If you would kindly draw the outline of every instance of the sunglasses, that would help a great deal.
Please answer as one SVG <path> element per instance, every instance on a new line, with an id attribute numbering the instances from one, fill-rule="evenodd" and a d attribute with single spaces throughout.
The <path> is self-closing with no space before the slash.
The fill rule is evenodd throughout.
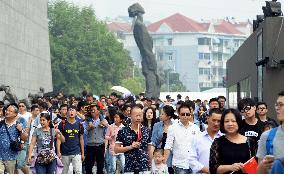
<path id="1" fill-rule="evenodd" d="M 191 113 L 182 113 L 179 115 L 184 116 L 191 116 Z"/>
<path id="2" fill-rule="evenodd" d="M 25 107 L 25 105 L 17 105 L 20 107 Z"/>
<path id="3" fill-rule="evenodd" d="M 95 110 L 90 110 L 91 113 L 95 113 L 97 111 Z"/>
<path id="4" fill-rule="evenodd" d="M 245 106 L 241 111 L 241 113 L 244 113 L 249 111 L 252 107 L 253 106 Z"/>

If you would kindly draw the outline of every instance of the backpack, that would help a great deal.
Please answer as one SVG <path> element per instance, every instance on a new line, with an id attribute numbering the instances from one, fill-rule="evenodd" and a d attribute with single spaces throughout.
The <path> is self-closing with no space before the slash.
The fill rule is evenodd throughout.
<path id="1" fill-rule="evenodd" d="M 273 165 L 271 169 L 270 174 L 284 174 L 284 158 L 279 158 L 281 159 L 276 159 L 273 163 Z"/>
<path id="2" fill-rule="evenodd" d="M 274 127 L 276 128 L 272 128 L 268 135 L 266 143 L 266 147 L 267 155 L 273 155 L 273 140 L 276 134 L 278 127 Z"/>

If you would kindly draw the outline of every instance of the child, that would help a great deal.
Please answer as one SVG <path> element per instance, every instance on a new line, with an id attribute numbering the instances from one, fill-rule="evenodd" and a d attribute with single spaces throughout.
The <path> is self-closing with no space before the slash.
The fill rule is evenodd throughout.
<path id="1" fill-rule="evenodd" d="M 152 161 L 152 169 L 151 174 L 168 174 L 168 169 L 167 165 L 163 163 L 164 159 L 164 150 L 162 149 L 155 149 L 153 153 L 153 157 L 154 157 Z"/>

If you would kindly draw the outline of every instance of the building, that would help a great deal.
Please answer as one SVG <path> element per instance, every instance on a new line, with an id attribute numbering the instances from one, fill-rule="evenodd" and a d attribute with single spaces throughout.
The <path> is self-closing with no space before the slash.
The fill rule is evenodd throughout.
<path id="1" fill-rule="evenodd" d="M 239 23 L 228 20 L 217 20 L 198 22 L 191 19 L 178 13 L 148 25 L 148 30 L 153 38 L 154 48 L 153 50 L 156 56 L 157 62 L 161 68 L 170 72 L 175 72 L 179 73 L 180 81 L 182 81 L 189 91 L 201 91 L 212 88 L 219 87 L 223 87 L 226 77 L 226 62 L 234 53 L 244 41 L 251 34 L 251 22 L 245 22 Z M 125 48 L 130 51 L 130 55 L 138 65 L 141 61 L 140 54 L 133 37 L 131 30 L 129 33 L 130 23 L 128 28 L 115 27 L 113 25 L 108 27 L 113 31 L 117 30 L 120 39 L 124 44 Z M 117 24 L 120 26 L 123 24 L 119 23 Z"/>
<path id="2" fill-rule="evenodd" d="M 48 92 L 53 90 L 52 83 L 51 63 L 50 56 L 49 38 L 48 31 L 47 6 L 48 0 L 22 0 L 18 1 L 6 0 L 0 0 L 0 61 L 2 66 L 0 69 L 0 85 L 10 86 L 11 90 L 16 94 L 19 99 L 28 97 L 28 93 L 38 93 L 41 86 Z"/>
<path id="3" fill-rule="evenodd" d="M 260 23 L 259 27 L 251 35 L 242 45 L 227 63 L 227 73 L 228 101 L 229 107 L 236 107 L 239 100 L 245 97 L 250 97 L 258 101 L 264 101 L 268 104 L 270 117 L 274 115 L 274 104 L 278 93 L 284 90 L 284 50 L 281 48 L 284 44 L 284 31 L 282 27 L 284 19 L 283 17 L 266 17 L 264 21 Z"/>

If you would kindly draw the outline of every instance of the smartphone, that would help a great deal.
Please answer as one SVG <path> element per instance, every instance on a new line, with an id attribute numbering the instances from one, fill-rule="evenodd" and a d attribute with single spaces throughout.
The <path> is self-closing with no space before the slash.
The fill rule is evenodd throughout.
<path id="1" fill-rule="evenodd" d="M 276 156 L 271 155 L 267 155 L 266 154 L 265 159 L 269 161 L 274 161 L 275 157 Z"/>

